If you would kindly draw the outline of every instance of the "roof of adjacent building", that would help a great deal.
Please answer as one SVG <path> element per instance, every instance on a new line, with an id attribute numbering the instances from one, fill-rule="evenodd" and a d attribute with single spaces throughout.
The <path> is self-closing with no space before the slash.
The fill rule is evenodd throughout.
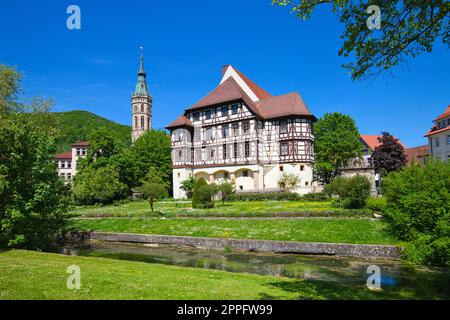
<path id="1" fill-rule="evenodd" d="M 259 117 L 265 119 L 269 119 L 293 116 L 300 116 L 309 118 L 316 122 L 316 117 L 312 114 L 298 93 L 293 93 L 277 96 L 273 96 L 268 92 L 260 87 L 231 65 L 225 65 L 222 69 L 222 79 L 220 83 L 217 87 L 185 111 L 191 111 L 219 105 L 228 102 L 243 100 L 248 108 Z M 178 118 L 174 123 L 170 124 L 167 128 L 171 128 L 175 122 L 182 119 Z"/>
<path id="2" fill-rule="evenodd" d="M 65 160 L 72 159 L 72 152 L 70 151 L 68 152 L 60 153 L 55 155 L 54 158 L 55 159 L 61 160 Z"/>
<path id="3" fill-rule="evenodd" d="M 72 147 L 88 147 L 89 145 L 89 143 L 85 141 L 78 141 L 75 143 L 69 145 Z"/>
<path id="4" fill-rule="evenodd" d="M 405 152 L 407 156 L 409 162 L 415 161 L 417 158 L 422 157 L 428 157 L 429 155 L 429 146 L 427 145 L 421 145 L 423 146 L 419 146 L 406 149 Z"/>
<path id="5" fill-rule="evenodd" d="M 425 135 L 425 137 L 428 137 L 435 134 L 440 133 L 445 131 L 450 130 L 450 123 L 449 123 L 443 128 L 437 128 L 439 127 L 435 124 Z M 446 117 L 449 117 L 450 115 L 450 104 L 445 111 L 434 120 L 437 121 L 438 121 Z"/>
<path id="6" fill-rule="evenodd" d="M 380 135 L 371 135 L 363 134 L 361 135 L 360 136 L 361 140 L 373 151 L 377 147 L 381 144 L 380 143 L 377 139 L 383 137 Z M 399 139 L 398 142 L 402 145 L 404 149 L 406 149 L 406 145 L 404 145 Z"/>
<path id="7" fill-rule="evenodd" d="M 193 127 L 193 126 L 192 122 L 183 115 L 180 115 L 176 120 L 169 124 L 166 128 L 174 128 L 186 126 Z"/>

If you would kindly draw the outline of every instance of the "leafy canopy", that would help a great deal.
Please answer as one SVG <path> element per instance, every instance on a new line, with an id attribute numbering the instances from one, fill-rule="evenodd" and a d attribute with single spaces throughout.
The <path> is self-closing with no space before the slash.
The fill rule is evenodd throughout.
<path id="1" fill-rule="evenodd" d="M 345 40 L 339 52 L 340 56 L 351 57 L 355 60 L 342 66 L 350 72 L 353 80 L 359 80 L 374 77 L 398 65 L 406 64 L 408 56 L 414 58 L 424 52 L 431 52 L 435 42 L 439 39 L 450 47 L 450 2 L 443 0 L 358 0 L 272 0 L 272 3 L 281 6 L 289 6 L 297 17 L 303 20 L 309 19 L 314 10 L 319 6 L 328 4 L 331 8 L 340 18 L 340 22 L 344 24 L 344 31 L 341 37 Z M 381 30 L 371 30 L 367 27 L 366 22 L 370 15 L 366 9 L 371 5 L 378 5 L 381 10 Z"/>
<path id="2" fill-rule="evenodd" d="M 383 132 L 381 137 L 377 138 L 380 145 L 376 147 L 372 155 L 373 163 L 376 171 L 384 174 L 390 172 L 398 170 L 405 166 L 407 161 L 403 146 L 399 142 L 399 140 L 394 137 L 387 132 Z"/>

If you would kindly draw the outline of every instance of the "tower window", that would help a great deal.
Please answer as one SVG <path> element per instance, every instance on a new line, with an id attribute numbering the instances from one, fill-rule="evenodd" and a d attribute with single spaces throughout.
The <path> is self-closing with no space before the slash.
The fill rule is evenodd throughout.
<path id="1" fill-rule="evenodd" d="M 141 128 L 144 129 L 145 119 L 143 115 L 141 118 Z"/>
<path id="2" fill-rule="evenodd" d="M 249 141 L 245 141 L 245 157 L 250 157 L 250 145 Z"/>
<path id="3" fill-rule="evenodd" d="M 228 157 L 227 152 L 227 145 L 225 144 L 223 144 L 223 159 L 227 159 L 227 155 Z"/>
<path id="4" fill-rule="evenodd" d="M 141 108 L 141 113 L 145 112 L 144 111 L 144 106 L 142 103 Z"/>
<path id="5" fill-rule="evenodd" d="M 138 120 L 137 116 L 134 117 L 135 121 L 135 128 L 138 128 Z"/>
<path id="6" fill-rule="evenodd" d="M 280 146 L 280 155 L 283 156 L 287 156 L 289 154 L 288 143 L 281 143 Z"/>
<path id="7" fill-rule="evenodd" d="M 248 121 L 246 121 L 242 123 L 243 133 L 244 134 L 248 134 L 250 129 L 250 122 Z"/>
<path id="8" fill-rule="evenodd" d="M 238 158 L 238 144 L 235 142 L 233 146 L 233 154 L 235 159 Z"/>

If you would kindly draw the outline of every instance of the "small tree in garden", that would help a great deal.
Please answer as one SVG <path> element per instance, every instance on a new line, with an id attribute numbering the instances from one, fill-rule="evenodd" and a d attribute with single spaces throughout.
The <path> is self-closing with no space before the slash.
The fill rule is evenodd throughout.
<path id="1" fill-rule="evenodd" d="M 224 181 L 217 185 L 218 193 L 220 194 L 222 201 L 222 203 L 223 205 L 234 192 L 234 189 L 232 183 L 228 181 Z"/>
<path id="2" fill-rule="evenodd" d="M 194 177 L 190 177 L 190 178 L 181 182 L 181 186 L 180 188 L 186 193 L 186 197 L 189 199 L 193 198 L 192 197 L 196 182 L 196 180 Z"/>
<path id="3" fill-rule="evenodd" d="M 279 186 L 281 190 L 291 192 L 296 189 L 300 182 L 300 178 L 296 175 L 291 173 L 284 173 L 279 177 L 278 182 L 278 186 Z"/>
<path id="4" fill-rule="evenodd" d="M 192 208 L 210 208 L 214 207 L 213 197 L 217 192 L 217 186 L 213 184 L 214 185 L 209 185 L 204 178 L 199 178 L 196 183 L 193 194 L 192 203 Z"/>
<path id="5" fill-rule="evenodd" d="M 139 189 L 142 193 L 144 198 L 148 200 L 152 213 L 154 210 L 154 203 L 157 201 L 168 197 L 168 184 L 163 178 L 162 174 L 154 167 L 150 167 L 150 168 L 144 179 L 142 180 L 142 184 Z"/>
<path id="6" fill-rule="evenodd" d="M 364 176 L 360 175 L 355 176 L 350 178 L 342 177 L 337 177 L 329 184 L 325 188 L 325 193 L 332 195 L 337 195 L 342 206 L 346 208 L 357 209 L 365 207 L 365 206 L 370 195 L 370 182 L 368 178 Z"/>
<path id="7" fill-rule="evenodd" d="M 399 140 L 394 137 L 387 132 L 383 132 L 381 137 L 377 138 L 380 144 L 374 151 L 372 155 L 373 163 L 376 171 L 383 174 L 398 170 L 405 166 L 407 161 L 403 146 L 399 142 Z"/>

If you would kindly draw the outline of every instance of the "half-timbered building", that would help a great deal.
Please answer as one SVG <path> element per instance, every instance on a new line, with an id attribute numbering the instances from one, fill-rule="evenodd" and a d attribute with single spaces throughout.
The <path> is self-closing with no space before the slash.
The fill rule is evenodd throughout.
<path id="1" fill-rule="evenodd" d="M 295 191 L 302 194 L 311 192 L 313 179 L 314 141 L 312 125 L 316 118 L 311 113 L 298 93 L 292 93 L 279 96 L 273 96 L 253 82 L 231 65 L 223 66 L 221 83 L 212 92 L 190 107 L 166 128 L 171 131 L 174 197 L 182 199 L 186 195 L 180 188 L 181 182 L 193 176 L 197 178 L 203 177 L 210 183 L 230 180 L 238 192 L 261 191 L 271 191 L 278 190 L 278 181 L 283 173 L 295 174 L 301 179 Z"/>

